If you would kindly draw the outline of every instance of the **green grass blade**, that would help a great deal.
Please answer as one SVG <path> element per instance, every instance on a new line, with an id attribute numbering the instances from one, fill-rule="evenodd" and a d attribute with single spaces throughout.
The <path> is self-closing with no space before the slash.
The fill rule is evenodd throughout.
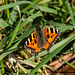
<path id="1" fill-rule="evenodd" d="M 2 75 L 4 75 L 5 71 L 3 63 L 3 60 L 0 60 L 0 68 Z"/>
<path id="2" fill-rule="evenodd" d="M 18 31 L 22 28 L 28 23 L 32 20 L 30 19 L 35 19 L 37 17 L 42 16 L 41 12 L 38 11 L 37 13 L 33 15 L 28 18 L 23 22 L 21 23 L 23 24 L 20 24 L 22 20 L 22 18 L 16 27 L 12 35 L 11 40 L 8 46 L 7 47 L 7 48 L 10 47 L 13 42 L 14 39 Z M 25 35 L 28 36 L 30 34 Z M 33 26 L 33 28 L 34 28 L 34 27 Z M 30 28 L 30 30 L 31 30 L 31 29 Z M 28 32 L 29 32 L 29 31 L 28 30 Z M 23 36 L 24 36 L 24 35 L 23 34 Z M 21 38 L 21 37 L 20 36 L 20 38 Z M 23 38 L 23 37 L 22 36 L 22 38 Z"/>
<path id="3" fill-rule="evenodd" d="M 69 29 L 71 30 L 75 27 L 68 25 L 64 26 L 61 26 L 56 28 L 62 31 L 60 32 L 64 32 Z"/>
<path id="4" fill-rule="evenodd" d="M 31 27 L 27 29 L 28 30 L 24 32 L 15 42 L 23 39 L 29 36 L 35 28 L 35 26 L 33 27 Z"/>
<path id="5" fill-rule="evenodd" d="M 26 12 L 24 11 L 29 9 L 34 5 L 31 5 L 27 6 L 24 10 L 23 8 L 23 12 Z M 34 2 L 32 3 L 36 4 L 41 0 L 34 0 Z"/>
<path id="6" fill-rule="evenodd" d="M 55 56 L 65 62 L 66 64 L 74 68 L 75 68 L 75 66 L 64 60 L 62 58 L 58 56 Z"/>
<path id="7" fill-rule="evenodd" d="M 7 16 L 8 20 L 10 15 L 9 13 L 9 9 L 6 9 Z M 5 0 L 5 5 L 9 4 L 8 3 L 7 0 Z"/>
<path id="8" fill-rule="evenodd" d="M 8 38 L 8 36 L 5 36 L 0 43 L 0 49 L 1 49 L 7 40 Z"/>
<path id="9" fill-rule="evenodd" d="M 66 0 L 66 3 L 65 1 L 67 8 L 67 9 L 71 17 L 72 23 L 74 26 L 75 24 L 75 22 L 73 13 L 70 3 L 69 4 L 68 0 Z"/>
<path id="10" fill-rule="evenodd" d="M 23 17 L 22 17 L 19 22 L 14 31 L 13 32 L 12 36 L 11 37 L 10 43 L 8 44 L 7 48 L 10 47 L 13 42 L 14 38 L 15 38 L 17 33 L 19 29 L 19 27 Z"/>
<path id="11" fill-rule="evenodd" d="M 18 12 L 18 6 L 15 6 L 12 11 L 11 14 L 9 21 L 9 24 L 12 25 L 13 25 L 14 21 L 16 21 L 16 17 Z"/>
<path id="12" fill-rule="evenodd" d="M 43 16 L 41 12 L 39 10 L 37 13 L 29 17 L 22 22 L 19 28 L 19 30 L 23 28 L 26 24 L 33 21 L 33 19 L 34 19 L 40 16 Z"/>
<path id="13" fill-rule="evenodd" d="M 39 4 L 44 4 L 50 2 L 52 0 L 43 0 L 38 3 Z"/>
<path id="14" fill-rule="evenodd" d="M 18 49 L 17 47 L 21 41 L 21 40 L 15 44 L 7 50 L 6 50 L 1 54 L 0 55 L 0 60 L 1 60 L 10 53 Z"/>
<path id="15" fill-rule="evenodd" d="M 0 27 L 4 29 L 5 28 L 8 26 L 9 26 L 1 17 L 0 20 Z"/>
<path id="16" fill-rule="evenodd" d="M 5 5 L 1 6 L 0 5 L 0 10 L 4 10 L 8 8 L 11 8 L 18 5 L 26 4 L 30 4 L 34 5 L 32 2 L 28 1 L 17 1 L 17 2 Z"/>
<path id="17" fill-rule="evenodd" d="M 58 13 L 58 11 L 54 9 L 46 7 L 40 6 L 36 6 L 42 11 L 52 13 L 58 14 Z M 60 13 L 59 13 L 60 16 L 62 14 Z"/>

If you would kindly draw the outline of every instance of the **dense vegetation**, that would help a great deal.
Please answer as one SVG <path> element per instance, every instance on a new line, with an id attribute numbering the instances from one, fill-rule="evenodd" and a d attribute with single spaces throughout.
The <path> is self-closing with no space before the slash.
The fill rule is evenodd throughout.
<path id="1" fill-rule="evenodd" d="M 63 60 L 61 62 L 65 63 L 73 68 L 75 68 L 75 66 L 73 65 L 75 62 L 74 60 L 75 56 L 75 5 L 75 1 L 73 0 L 37 0 L 27 0 L 29 1 L 24 0 L 20 1 L 21 0 L 9 0 L 11 1 L 6 0 L 2 0 L 0 3 L 1 4 L 0 9 L 0 74 L 5 75 L 5 74 L 8 75 L 12 74 L 15 75 L 23 75 L 27 74 L 32 75 L 46 75 L 49 73 L 52 75 L 52 72 L 49 72 L 52 70 L 53 72 L 57 71 L 55 72 L 62 74 L 58 69 L 60 67 L 64 65 L 60 65 L 58 68 L 50 66 L 52 62 L 59 59 Z M 27 39 L 34 30 L 36 30 L 36 25 L 39 24 L 41 28 L 45 27 L 49 27 L 59 29 L 61 32 L 61 34 L 59 38 L 56 42 L 52 47 L 48 54 L 47 50 L 40 50 L 40 52 L 39 54 L 35 59 L 34 55 L 29 54 L 24 48 L 24 44 Z M 62 58 L 66 56 L 68 58 Z M 68 69 L 68 67 L 66 70 L 66 74 Z M 57 65 L 59 62 L 56 64 Z M 75 70 L 74 71 L 75 73 Z"/>

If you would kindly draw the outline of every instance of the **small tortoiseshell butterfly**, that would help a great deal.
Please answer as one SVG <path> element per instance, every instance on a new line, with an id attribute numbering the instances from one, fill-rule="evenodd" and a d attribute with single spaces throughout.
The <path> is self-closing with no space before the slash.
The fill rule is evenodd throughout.
<path id="1" fill-rule="evenodd" d="M 49 47 L 50 49 L 52 45 L 55 41 L 60 35 L 60 30 L 53 28 L 49 28 L 43 27 L 45 28 L 40 29 L 42 28 L 37 28 L 37 30 L 32 33 L 30 37 L 29 37 L 25 43 L 24 47 L 26 48 L 24 49 L 30 49 L 34 51 L 35 56 L 35 58 L 37 54 L 38 55 L 40 49 L 44 48 L 45 49 L 48 51 L 49 51 Z"/>

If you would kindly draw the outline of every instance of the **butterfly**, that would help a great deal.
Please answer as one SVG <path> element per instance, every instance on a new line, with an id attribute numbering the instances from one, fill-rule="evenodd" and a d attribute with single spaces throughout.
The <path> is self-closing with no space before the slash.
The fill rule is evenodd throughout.
<path id="1" fill-rule="evenodd" d="M 53 44 L 60 35 L 60 30 L 54 28 L 44 27 L 42 28 L 38 27 L 36 31 L 35 30 L 27 40 L 24 45 L 25 49 L 31 51 L 33 50 L 34 52 L 35 58 L 37 56 L 40 50 L 41 48 L 42 50 L 42 48 L 47 50 L 49 53 L 49 50 L 52 46 Z"/>

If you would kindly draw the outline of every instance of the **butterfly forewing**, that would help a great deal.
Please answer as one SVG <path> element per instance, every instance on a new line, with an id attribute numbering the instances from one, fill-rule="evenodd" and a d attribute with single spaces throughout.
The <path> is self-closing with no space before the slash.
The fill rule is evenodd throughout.
<path id="1" fill-rule="evenodd" d="M 45 28 L 45 32 L 47 39 L 49 43 L 53 43 L 58 37 L 60 35 L 60 31 L 58 29 L 52 28 Z"/>
<path id="2" fill-rule="evenodd" d="M 25 43 L 26 47 L 31 49 L 34 50 L 36 49 L 37 45 L 36 32 L 35 32 L 33 33 L 32 33 L 30 37 L 29 37 Z"/>

